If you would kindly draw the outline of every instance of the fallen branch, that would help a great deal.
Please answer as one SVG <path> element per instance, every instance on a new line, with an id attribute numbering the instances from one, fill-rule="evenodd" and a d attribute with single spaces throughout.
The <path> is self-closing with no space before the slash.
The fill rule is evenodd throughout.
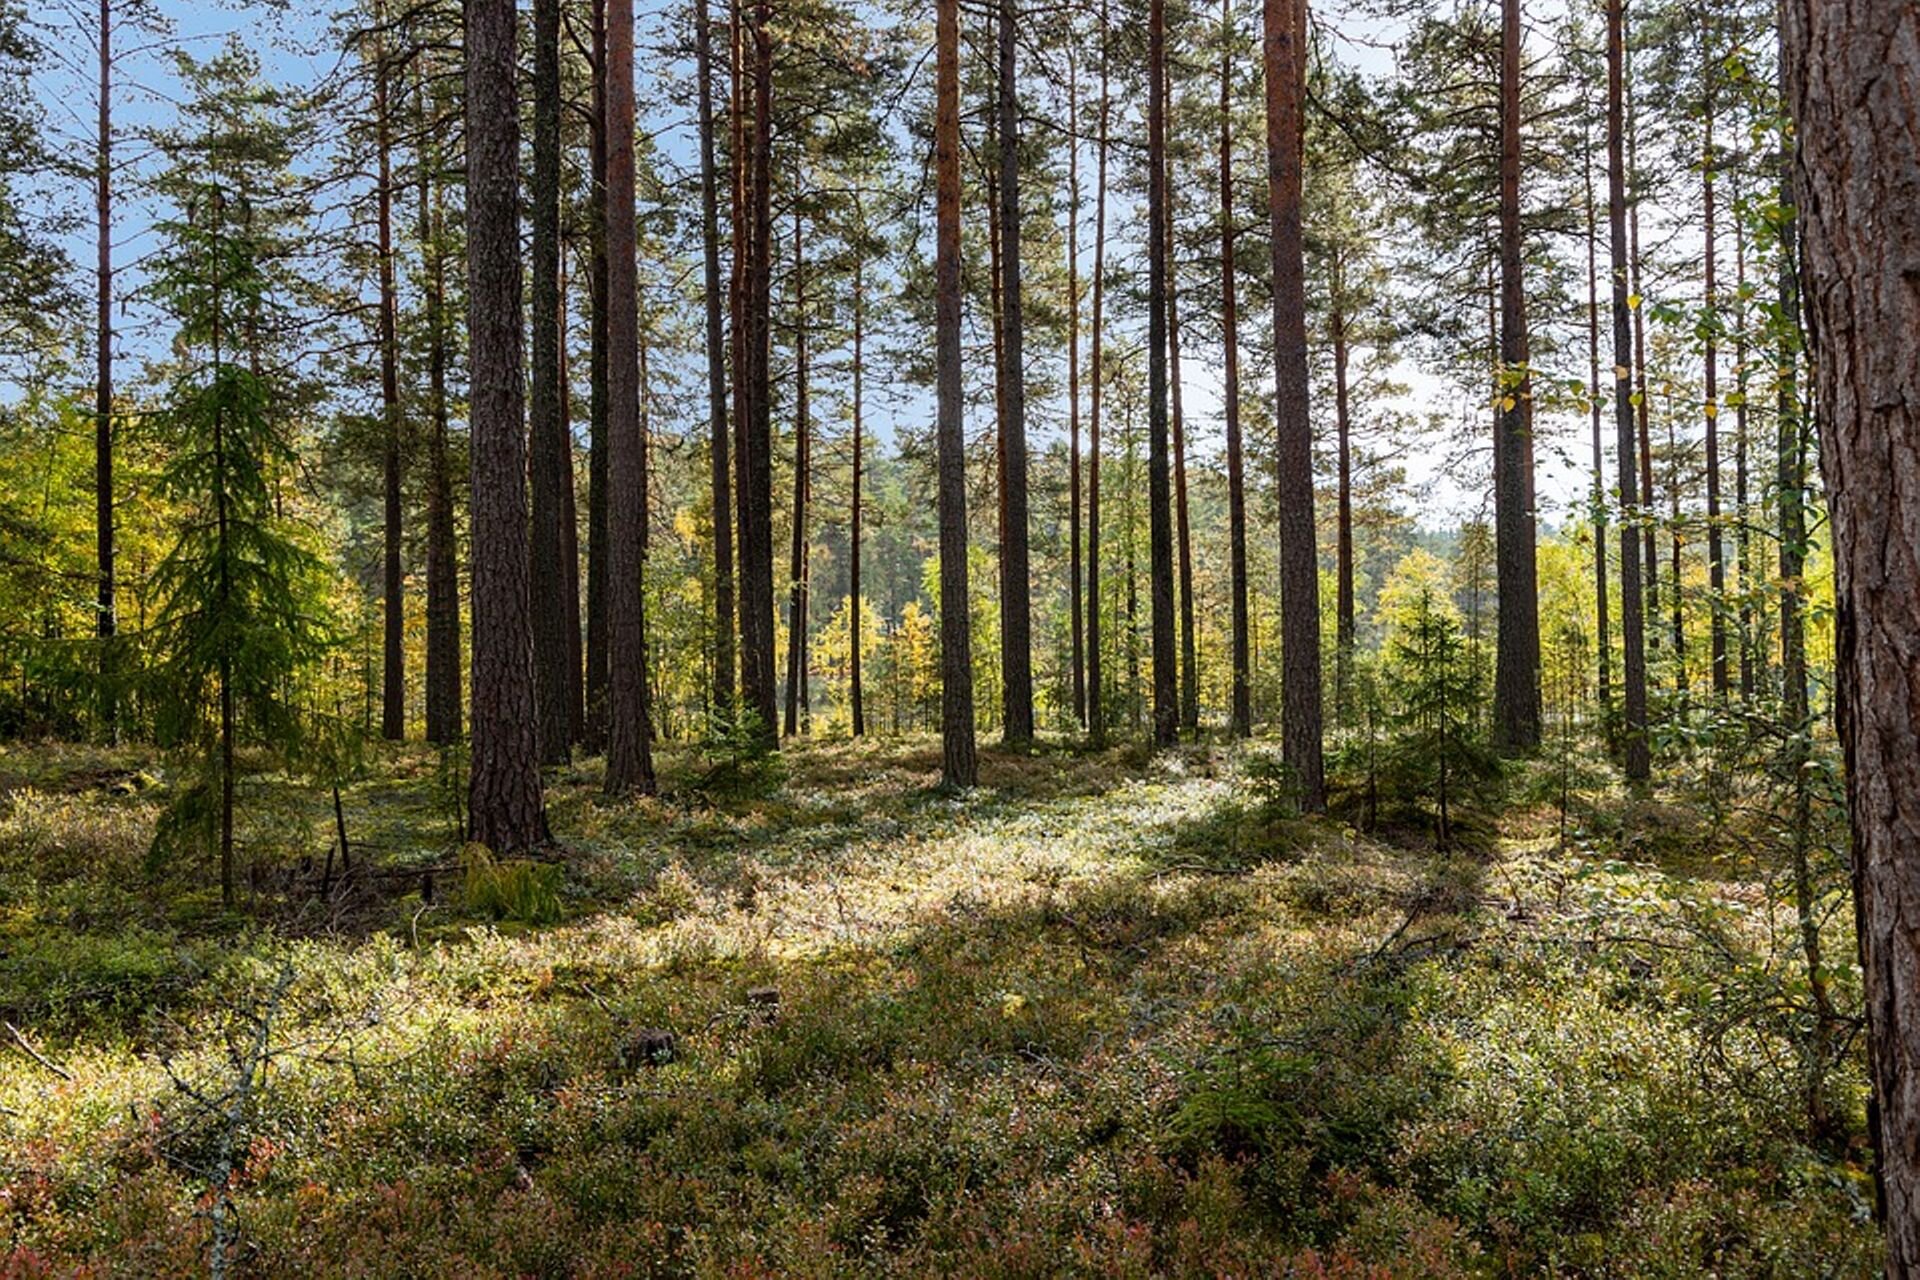
<path id="1" fill-rule="evenodd" d="M 44 1068 L 62 1079 L 70 1082 L 76 1079 L 71 1071 L 47 1058 L 29 1041 L 21 1030 L 10 1021 L 6 1021 L 5 1025 L 15 1045 L 23 1052 Z"/>

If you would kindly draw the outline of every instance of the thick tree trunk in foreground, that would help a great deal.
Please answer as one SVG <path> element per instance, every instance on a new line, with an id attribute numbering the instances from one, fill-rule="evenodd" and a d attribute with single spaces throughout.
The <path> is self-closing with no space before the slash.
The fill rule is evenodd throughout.
<path id="1" fill-rule="evenodd" d="M 1150 0 L 1148 24 L 1149 338 L 1149 498 L 1153 696 L 1153 740 L 1157 746 L 1173 745 L 1178 735 L 1177 658 L 1175 640 L 1174 559 L 1168 443 L 1166 105 L 1165 36 L 1164 0 Z"/>
<path id="2" fill-rule="evenodd" d="M 518 124 L 514 0 L 468 0 L 466 7 L 466 108 L 472 568 L 472 725 L 469 794 L 470 837 L 499 853 L 520 853 L 548 839 L 534 730 L 534 675 L 529 597 L 528 520 L 521 322 L 521 278 L 518 221 Z"/>
<path id="3" fill-rule="evenodd" d="M 707 0 L 694 0 L 704 277 L 714 575 L 714 619 L 712 713 L 721 724 L 731 719 L 735 683 L 734 608 L 731 466 L 727 415 L 725 331 L 723 327 L 713 106 L 711 23 Z"/>
<path id="4" fill-rule="evenodd" d="M 1232 630 L 1232 685 L 1231 730 L 1237 737 L 1251 734 L 1251 674 L 1247 564 L 1247 534 L 1243 448 L 1239 395 L 1239 359 L 1233 200 L 1231 77 L 1233 62 L 1232 0 L 1222 0 L 1223 33 L 1220 88 L 1219 184 L 1221 240 L 1221 281 L 1224 379 L 1223 392 L 1228 467 Z"/>
<path id="5" fill-rule="evenodd" d="M 942 668 L 943 785 L 970 788 L 977 780 L 973 709 L 968 588 L 966 501 L 961 362 L 959 27 L 959 0 L 936 0 L 936 338 L 937 428 Z"/>
<path id="6" fill-rule="evenodd" d="M 531 230 L 530 259 L 531 352 L 530 357 L 531 588 L 536 674 L 536 739 L 542 764 L 564 764 L 570 759 L 571 731 L 570 714 L 572 645 L 567 634 L 565 521 L 572 466 L 571 436 L 562 417 L 560 299 L 560 0 L 536 0 L 533 6 L 532 169 L 529 197 Z"/>
<path id="7" fill-rule="evenodd" d="M 1784 30 L 1789 104 L 1799 134 L 1795 184 L 1805 255 L 1807 310 L 1817 383 L 1815 396 L 1835 548 L 1840 722 L 1852 822 L 1856 915 L 1867 1007 L 1876 1166 L 1888 1239 L 1887 1273 L 1898 1280 L 1920 1274 L 1920 967 L 1920 757 L 1913 748 L 1920 731 L 1920 496 L 1920 292 L 1914 273 L 1920 230 L 1920 10 L 1882 0 L 1786 0 Z"/>
<path id="8" fill-rule="evenodd" d="M 635 211 L 633 43 L 633 0 L 608 0 L 606 46 L 606 216 L 608 256 L 609 411 L 608 416 L 608 737 L 605 786 L 608 795 L 655 791 L 647 670 L 644 577 L 647 484 L 644 431 L 641 419 Z"/>
<path id="9" fill-rule="evenodd" d="M 1500 231 L 1500 345 L 1501 379 L 1495 478 L 1496 564 L 1499 600 L 1494 707 L 1494 741 L 1502 749 L 1521 753 L 1538 747 L 1541 733 L 1540 650 L 1529 437 L 1532 422 L 1528 340 L 1524 292 L 1520 192 L 1521 142 L 1521 0 L 1502 0 Z"/>
<path id="10" fill-rule="evenodd" d="M 1019 112 L 1016 90 L 1017 13 L 1013 0 L 1000 0 L 998 43 L 998 103 L 999 179 L 1004 377 L 1000 442 L 1003 462 L 1002 601 L 1003 738 L 1010 746 L 1031 742 L 1034 732 L 1031 650 L 1031 588 L 1029 558 L 1028 458 L 1025 422 L 1024 324 L 1022 307 Z"/>
<path id="11" fill-rule="evenodd" d="M 1647 715 L 1645 619 L 1642 603 L 1642 535 L 1631 521 L 1637 509 L 1635 450 L 1636 427 L 1633 397 L 1633 331 L 1628 285 L 1627 199 L 1623 139 L 1623 0 L 1607 0 L 1608 130 L 1608 171 L 1617 467 L 1623 520 L 1620 527 L 1624 697 L 1623 740 L 1625 771 L 1630 781 L 1645 781 L 1651 773 Z"/>
<path id="12" fill-rule="evenodd" d="M 1280 509 L 1279 549 L 1282 620 L 1282 756 L 1293 772 L 1303 809 L 1313 813 L 1325 808 L 1317 554 L 1315 540 L 1305 308 L 1301 154 L 1305 24 L 1305 0 L 1264 0 L 1264 38 L 1277 378 L 1277 493 Z"/>

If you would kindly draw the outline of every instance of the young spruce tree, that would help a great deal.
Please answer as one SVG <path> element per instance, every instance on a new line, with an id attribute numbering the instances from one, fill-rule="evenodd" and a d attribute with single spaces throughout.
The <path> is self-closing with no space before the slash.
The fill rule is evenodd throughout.
<path id="1" fill-rule="evenodd" d="M 283 514 L 276 490 L 293 462 L 291 433 L 302 390 L 282 351 L 300 217 L 288 168 L 298 140 L 283 98 L 261 83 L 254 56 L 234 44 L 204 63 L 181 54 L 178 70 L 189 91 L 179 128 L 160 140 L 167 164 L 156 185 L 172 211 L 156 224 L 162 246 L 151 264 L 154 293 L 174 320 L 176 364 L 158 427 L 164 438 L 163 488 L 180 512 L 177 539 L 158 569 L 156 690 L 161 741 L 191 752 L 204 774 L 175 811 L 169 830 L 217 837 L 223 903 L 235 901 L 234 814 L 237 745 L 243 740 L 284 752 L 297 747 L 301 726 L 289 694 L 295 678 L 321 656 L 329 643 L 327 575 L 310 531 Z"/>

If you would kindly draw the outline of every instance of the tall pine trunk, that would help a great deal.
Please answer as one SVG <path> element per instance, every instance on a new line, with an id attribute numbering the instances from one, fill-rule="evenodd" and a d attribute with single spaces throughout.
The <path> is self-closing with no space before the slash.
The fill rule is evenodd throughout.
<path id="1" fill-rule="evenodd" d="M 1179 718 L 1175 637 L 1174 558 L 1169 461 L 1167 272 L 1168 220 L 1166 156 L 1166 111 L 1165 0 L 1150 0 L 1148 22 L 1149 338 L 1149 500 L 1153 693 L 1153 741 L 1163 747 L 1177 740 Z"/>
<path id="2" fill-rule="evenodd" d="M 1633 327 L 1629 291 L 1626 171 L 1624 157 L 1624 0 L 1607 0 L 1608 132 L 1608 172 L 1617 468 L 1623 519 L 1620 527 L 1624 705 L 1623 736 L 1625 772 L 1630 781 L 1645 782 L 1650 773 L 1647 709 L 1645 615 L 1642 604 L 1642 536 L 1632 522 L 1640 501 L 1636 489 L 1636 432 L 1633 385 Z"/>
<path id="3" fill-rule="evenodd" d="M 548 839 L 534 729 L 534 676 L 529 595 L 528 522 L 521 318 L 518 165 L 519 134 L 513 0 L 469 0 L 466 9 L 466 96 L 469 388 L 472 566 L 472 727 L 468 809 L 472 839 L 499 853 L 521 853 Z"/>
<path id="4" fill-rule="evenodd" d="M 1495 480 L 1496 563 L 1498 598 L 1494 728 L 1495 745 L 1514 753 L 1538 747 L 1541 735 L 1540 654 L 1537 577 L 1533 526 L 1530 437 L 1532 414 L 1520 199 L 1522 38 L 1520 0 L 1502 0 L 1500 220 L 1500 350 L 1501 376 Z"/>
<path id="5" fill-rule="evenodd" d="M 744 281 L 743 315 L 746 334 L 746 406 L 737 440 L 740 487 L 740 617 L 742 684 L 745 707 L 760 718 L 759 730 L 770 742 L 778 730 L 774 635 L 770 377 L 772 241 L 771 202 L 772 55 L 771 7 L 767 0 L 757 0 L 750 29 L 742 34 L 752 42 L 751 77 L 753 121 L 744 211 L 750 220 L 748 269 Z"/>
<path id="6" fill-rule="evenodd" d="M 961 366 L 961 215 L 959 76 L 959 0 L 936 0 L 936 374 L 942 688 L 943 784 L 957 789 L 975 786 L 977 771 L 974 733 L 968 585 L 966 493 Z"/>
<path id="7" fill-rule="evenodd" d="M 714 577 L 714 618 L 712 712 L 722 724 L 731 720 L 735 678 L 732 501 L 726 381 L 726 350 L 721 289 L 717 178 L 712 96 L 713 86 L 709 0 L 693 0 L 697 79 L 703 257 Z"/>
<path id="8" fill-rule="evenodd" d="M 405 733 L 404 610 L 402 550 L 402 411 L 398 383 L 397 301 L 392 228 L 393 185 L 391 155 L 392 120 L 388 62 L 384 38 L 375 42 L 374 116 L 376 151 L 376 224 L 378 291 L 377 340 L 379 344 L 382 418 L 383 538 L 383 646 L 382 737 L 397 742 Z"/>
<path id="9" fill-rule="evenodd" d="M 657 788 L 651 752 L 650 691 L 647 667 L 644 579 L 647 512 L 647 465 L 641 399 L 635 209 L 633 0 L 608 0 L 605 81 L 607 166 L 605 187 L 608 270 L 608 654 L 609 658 L 608 735 L 605 787 L 608 794 L 651 793 Z"/>
<path id="10" fill-rule="evenodd" d="M 1648 379 L 1645 343 L 1645 316 L 1641 302 L 1642 263 L 1641 259 L 1637 151 L 1637 116 L 1633 97 L 1630 10 L 1623 11 L 1621 35 L 1625 121 L 1626 169 L 1628 188 L 1628 237 L 1630 306 L 1636 423 L 1637 422 L 1640 509 L 1634 513 L 1640 523 L 1645 581 L 1644 616 L 1657 619 L 1660 595 L 1655 521 Z M 1659 647 L 1659 629 L 1656 625 L 1644 637 L 1653 648 Z"/>
<path id="11" fill-rule="evenodd" d="M 590 253 L 589 488 L 585 698 L 586 716 L 584 744 L 591 752 L 605 749 L 609 676 L 608 627 L 609 492 L 608 459 L 609 378 L 607 211 L 606 1 L 593 0 L 591 11 L 593 64 L 590 142 Z"/>
<path id="12" fill-rule="evenodd" d="M 1107 175 L 1110 112 L 1109 15 L 1107 0 L 1102 0 L 1100 11 L 1100 91 L 1096 142 L 1095 249 L 1093 270 L 1089 370 L 1091 382 L 1089 406 L 1086 625 L 1088 738 L 1096 748 L 1105 745 L 1105 710 L 1102 679 L 1101 617 L 1102 605 L 1100 574 L 1101 552 L 1100 504 L 1101 500 L 1101 416 L 1104 389 L 1103 322 Z"/>
<path id="13" fill-rule="evenodd" d="M 1175 221 L 1173 203 L 1174 175 L 1170 146 L 1166 158 L 1166 298 L 1175 547 L 1179 571 L 1179 713 L 1181 728 L 1198 735 L 1198 684 L 1199 680 L 1190 517 L 1186 465 L 1185 424 L 1182 399 Z M 1165 91 L 1165 114 L 1170 118 L 1172 107 L 1172 80 L 1169 72 Z M 1170 125 L 1163 119 L 1163 130 L 1170 133 Z"/>
<path id="14" fill-rule="evenodd" d="M 565 467 L 563 473 L 561 522 L 562 536 L 561 570 L 563 585 L 564 638 L 567 647 L 566 690 L 569 745 L 583 742 L 586 729 L 584 685 L 584 639 L 582 623 L 579 537 L 572 426 L 573 416 L 568 315 L 569 285 L 567 251 L 572 236 L 562 228 L 557 301 L 559 418 L 562 428 Z"/>
<path id="15" fill-rule="evenodd" d="M 805 699 L 809 613 L 807 584 L 809 544 L 807 530 L 811 475 L 811 431 L 808 372 L 808 325 L 802 216 L 797 198 L 794 210 L 793 260 L 795 357 L 794 374 L 794 463 L 787 660 L 787 683 L 784 734 L 790 737 L 800 731 Z"/>
<path id="16" fill-rule="evenodd" d="M 1920 562 L 1911 551 L 1920 509 L 1920 302 L 1911 267 L 1920 246 L 1920 206 L 1913 197 L 1920 147 L 1913 106 L 1920 97 L 1920 15 L 1910 6 L 1867 0 L 1785 0 L 1782 42 L 1788 104 L 1799 138 L 1788 210 L 1797 210 L 1804 244 L 1815 391 L 1835 555 L 1840 727 L 1851 816 L 1855 912 L 1867 1016 L 1872 1132 L 1880 1214 L 1888 1232 L 1887 1276 L 1920 1276 L 1920 972 L 1913 963 L 1920 939 L 1920 763 L 1912 747 L 1920 728 L 1920 666 L 1914 662 L 1914 636 L 1920 633 Z"/>
<path id="17" fill-rule="evenodd" d="M 1031 651 L 1028 462 L 1025 422 L 1025 382 L 1019 150 L 1020 124 L 1016 77 L 1017 13 L 1014 0 L 1000 0 L 998 42 L 999 219 L 1001 248 L 1004 384 L 1000 438 L 1003 464 L 1002 599 L 1003 738 L 1010 746 L 1030 742 L 1034 733 Z"/>
<path id="18" fill-rule="evenodd" d="M 1302 211 L 1302 103 L 1304 92 L 1306 13 L 1304 0 L 1264 0 L 1264 50 L 1276 365 L 1276 453 L 1282 631 L 1282 748 L 1304 809 L 1313 813 L 1325 808 L 1317 551 L 1315 539 L 1305 304 Z"/>
<path id="19" fill-rule="evenodd" d="M 1079 231 L 1081 208 L 1078 90 L 1076 47 L 1070 42 L 1068 84 L 1068 216 L 1066 234 L 1068 279 L 1069 543 L 1070 675 L 1073 715 L 1083 729 L 1087 725 L 1083 582 L 1080 322 L 1081 310 L 1081 283 L 1079 269 Z"/>
<path id="20" fill-rule="evenodd" d="M 862 496 L 864 432 L 864 389 L 863 350 L 865 301 L 863 256 L 855 259 L 852 307 L 852 444 L 849 544 L 849 690 L 851 705 L 851 736 L 862 737 L 866 730 L 862 681 Z M 864 236 L 867 227 L 856 197 L 856 217 Z"/>
<path id="21" fill-rule="evenodd" d="M 1233 191 L 1231 88 L 1234 37 L 1231 0 L 1222 0 L 1222 47 L 1220 85 L 1219 182 L 1221 245 L 1220 255 L 1223 341 L 1223 392 L 1227 455 L 1230 547 L 1232 657 L 1231 730 L 1237 737 L 1251 735 L 1251 667 L 1248 602 L 1247 531 L 1239 378 L 1239 358 Z"/>
<path id="22" fill-rule="evenodd" d="M 530 193 L 530 358 L 531 596 L 536 677 L 536 738 L 542 764 L 565 764 L 570 758 L 571 645 L 567 633 L 564 521 L 572 475 L 570 433 L 561 413 L 560 246 L 560 0 L 533 0 L 532 164 Z"/>

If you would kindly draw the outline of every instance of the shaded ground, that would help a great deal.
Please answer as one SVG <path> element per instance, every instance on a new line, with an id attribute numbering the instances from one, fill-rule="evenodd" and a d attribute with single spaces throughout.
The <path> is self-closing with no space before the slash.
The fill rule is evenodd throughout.
<path id="1" fill-rule="evenodd" d="M 718 787 L 710 760 L 666 753 L 666 800 L 603 805 L 593 764 L 551 779 L 557 862 L 474 869 L 452 833 L 457 781 L 431 753 L 397 753 L 342 796 L 357 870 L 323 871 L 334 819 L 326 793 L 270 781 L 248 795 L 249 924 L 221 915 L 203 860 L 152 858 L 149 838 L 171 792 L 164 767 L 135 753 L 15 748 L 0 764 L 0 1009 L 35 1049 L 0 1047 L 0 1275 L 192 1273 L 217 1249 L 245 1275 L 387 1275 L 1870 1275 L 1875 1244 L 1856 1149 L 1800 1141 L 1804 1077 L 1770 892 L 1738 867 L 1623 863 L 1597 834 L 1561 850 L 1547 817 L 1509 816 L 1491 852 L 1450 858 L 1264 812 L 1235 751 L 985 756 L 982 790 L 959 800 L 935 794 L 933 743 L 800 747 L 758 785 Z M 1843 1071 L 1829 1086 L 1843 1112 L 1858 1110 L 1858 1078 Z"/>

